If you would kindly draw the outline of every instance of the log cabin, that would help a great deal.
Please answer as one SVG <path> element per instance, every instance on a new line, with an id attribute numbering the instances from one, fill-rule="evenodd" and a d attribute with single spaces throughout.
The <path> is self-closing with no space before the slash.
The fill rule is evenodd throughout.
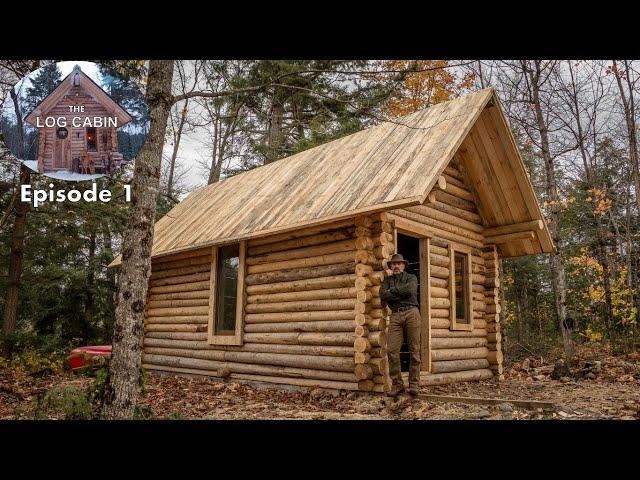
<path id="1" fill-rule="evenodd" d="M 57 172 L 62 170 L 80 173 L 108 173 L 123 161 L 123 156 L 118 150 L 117 130 L 132 120 L 132 116 L 76 65 L 71 73 L 25 117 L 25 121 L 39 129 L 37 168 L 39 173 Z"/>
<path id="2" fill-rule="evenodd" d="M 383 392 L 390 388 L 386 353 L 388 310 L 379 297 L 381 279 L 390 272 L 385 261 L 397 250 L 410 261 L 408 270 L 418 275 L 421 323 L 422 385 L 488 379 L 502 376 L 502 340 L 500 328 L 500 259 L 553 252 L 554 246 L 530 181 L 498 99 L 493 89 L 485 89 L 356 133 L 198 189 L 156 223 L 152 255 L 152 264 L 144 324 L 143 365 L 147 370 L 224 377 L 238 380 L 324 388 Z"/>

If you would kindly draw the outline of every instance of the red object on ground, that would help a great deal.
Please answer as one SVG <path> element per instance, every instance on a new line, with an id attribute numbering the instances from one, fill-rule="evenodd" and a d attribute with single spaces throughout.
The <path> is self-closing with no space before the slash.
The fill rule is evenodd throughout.
<path id="1" fill-rule="evenodd" d="M 73 370 L 85 367 L 85 366 L 89 367 L 101 365 L 107 362 L 111 358 L 112 346 L 110 345 L 103 345 L 101 346 L 90 346 L 80 347 L 72 350 L 69 355 L 70 365 Z"/>

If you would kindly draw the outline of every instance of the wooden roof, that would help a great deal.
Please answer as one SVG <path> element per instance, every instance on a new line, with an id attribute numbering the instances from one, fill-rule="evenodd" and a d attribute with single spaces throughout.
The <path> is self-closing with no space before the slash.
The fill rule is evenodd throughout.
<path id="1" fill-rule="evenodd" d="M 131 115 L 115 101 L 98 85 L 76 65 L 70 74 L 66 76 L 54 90 L 41 101 L 24 120 L 35 126 L 37 117 L 43 117 L 60 102 L 73 86 L 73 77 L 77 72 L 80 76 L 80 87 L 109 111 L 111 115 L 118 118 L 118 128 L 133 120 Z M 79 113 L 79 117 L 88 113 Z"/>
<path id="2" fill-rule="evenodd" d="M 494 90 L 486 89 L 419 111 L 391 122 L 387 122 L 195 190 L 156 223 L 152 255 L 156 256 L 275 233 L 350 217 L 363 213 L 389 210 L 423 203 L 445 168 L 464 142 L 466 160 L 472 163 L 469 173 L 480 172 L 477 184 L 478 196 L 487 202 L 480 211 L 487 227 L 544 219 Z M 554 249 L 546 225 L 527 252 L 523 249 L 515 254 L 550 252 Z M 488 147 L 471 151 L 467 139 L 470 134 L 500 144 L 491 151 Z M 492 203 L 493 189 L 509 196 L 514 205 L 513 209 L 500 203 Z M 511 176 L 506 184 L 498 173 Z M 492 167 L 493 163 L 500 163 L 501 170 Z M 507 208 L 507 213 L 497 213 L 500 208 Z"/>

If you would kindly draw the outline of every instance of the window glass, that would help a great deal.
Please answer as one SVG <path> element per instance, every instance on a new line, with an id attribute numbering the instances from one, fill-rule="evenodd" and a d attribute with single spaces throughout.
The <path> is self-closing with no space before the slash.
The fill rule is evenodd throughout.
<path id="1" fill-rule="evenodd" d="M 92 152 L 93 152 L 97 151 L 97 139 L 96 128 L 94 127 L 90 127 L 86 129 L 86 135 L 87 151 Z"/>
<path id="2" fill-rule="evenodd" d="M 217 299 L 216 303 L 217 307 L 215 327 L 215 335 L 234 335 L 236 324 L 236 310 L 237 288 L 239 261 L 239 245 L 236 244 L 223 247 L 219 249 L 217 271 Z"/>
<path id="3" fill-rule="evenodd" d="M 468 307 L 467 309 L 468 294 L 467 289 L 468 281 L 467 260 L 466 255 L 455 253 L 455 314 L 456 322 L 468 324 L 470 320 L 468 317 Z"/>

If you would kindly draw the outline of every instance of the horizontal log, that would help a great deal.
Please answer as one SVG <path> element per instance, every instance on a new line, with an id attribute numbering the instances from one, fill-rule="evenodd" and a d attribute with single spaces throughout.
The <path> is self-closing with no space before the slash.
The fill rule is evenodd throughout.
<path id="1" fill-rule="evenodd" d="M 487 359 L 490 364 L 502 364 L 503 362 L 503 352 L 500 350 L 497 351 L 495 350 L 488 352 Z"/>
<path id="2" fill-rule="evenodd" d="M 428 203 L 428 207 L 441 212 L 449 215 L 453 217 L 463 219 L 463 220 L 477 224 L 482 224 L 482 220 L 479 214 L 467 210 L 461 209 L 451 205 L 437 201 L 437 195 L 436 197 L 436 201 Z"/>
<path id="3" fill-rule="evenodd" d="M 485 237 L 485 244 L 502 244 L 507 243 L 518 240 L 533 240 L 535 237 L 535 233 L 532 231 L 526 231 L 524 232 L 519 232 L 500 235 L 493 236 L 489 237 Z"/>
<path id="4" fill-rule="evenodd" d="M 152 259 L 152 274 L 168 271 L 172 271 L 176 269 L 194 266 L 197 265 L 211 265 L 211 257 L 210 252 L 207 255 L 187 258 L 171 261 L 159 263 L 156 258 Z"/>
<path id="5" fill-rule="evenodd" d="M 282 302 L 261 304 L 247 304 L 244 310 L 248 313 L 264 313 L 304 311 L 333 310 L 351 310 L 355 308 L 356 302 L 356 298 L 350 299 L 321 300 L 305 301 Z"/>
<path id="6" fill-rule="evenodd" d="M 450 273 L 450 272 L 449 268 L 448 268 L 432 265 L 430 269 L 431 276 L 438 278 L 445 279 L 449 279 Z"/>
<path id="7" fill-rule="evenodd" d="M 246 276 L 246 282 L 247 286 L 287 282 L 306 279 L 322 278 L 347 274 L 351 274 L 356 271 L 356 267 L 352 261 L 329 265 L 317 266 L 302 268 L 289 268 L 285 270 L 255 274 Z"/>
<path id="8" fill-rule="evenodd" d="M 370 227 L 369 227 L 371 231 L 375 233 L 378 232 L 390 233 L 391 235 L 393 232 L 393 227 L 391 223 L 387 221 L 385 222 L 376 222 L 372 223 Z"/>
<path id="9" fill-rule="evenodd" d="M 295 378 L 248 374 L 230 373 L 229 378 L 240 381 L 251 382 L 265 383 L 277 385 L 290 385 L 311 388 L 316 388 L 336 390 L 358 390 L 358 383 L 352 382 L 345 382 L 311 379 Z M 177 367 L 143 364 L 143 367 L 147 370 L 166 372 L 179 373 L 185 375 L 207 376 L 220 377 L 218 370 L 203 370 Z"/>
<path id="10" fill-rule="evenodd" d="M 382 347 L 386 346 L 386 333 L 383 331 L 374 331 L 376 332 L 371 332 L 367 337 L 372 346 Z"/>
<path id="11" fill-rule="evenodd" d="M 489 364 L 488 360 L 483 358 L 484 359 L 469 359 L 459 360 L 439 361 L 431 363 L 433 373 L 455 372 L 489 368 Z"/>
<path id="12" fill-rule="evenodd" d="M 355 337 L 354 342 L 354 351 L 360 353 L 370 351 L 372 348 L 370 341 L 365 337 Z"/>
<path id="13" fill-rule="evenodd" d="M 448 317 L 448 316 L 445 318 L 431 318 L 431 327 L 433 332 L 433 329 L 449 329 L 450 325 L 450 321 Z"/>
<path id="14" fill-rule="evenodd" d="M 324 300 L 356 298 L 358 293 L 365 293 L 356 291 L 355 287 L 343 287 L 341 288 L 323 288 L 315 290 L 310 290 L 290 292 L 273 293 L 254 295 L 247 295 L 247 303 L 252 304 L 260 304 L 286 302 L 320 300 Z"/>
<path id="15" fill-rule="evenodd" d="M 487 358 L 489 350 L 485 347 L 477 347 L 475 348 L 463 348 L 441 349 L 431 349 L 431 357 L 432 361 L 465 359 L 482 358 Z"/>
<path id="16" fill-rule="evenodd" d="M 431 296 L 430 301 L 431 308 L 438 309 L 446 309 L 450 308 L 451 302 L 448 298 L 436 298 L 432 297 Z"/>
<path id="17" fill-rule="evenodd" d="M 377 375 L 383 375 L 385 374 L 388 363 L 386 356 L 382 357 L 372 358 L 369 363 L 371 366 L 373 373 Z"/>
<path id="18" fill-rule="evenodd" d="M 451 183 L 444 188 L 440 189 L 456 197 L 467 201 L 473 203 L 475 202 L 473 195 L 466 187 L 464 188 Z"/>
<path id="19" fill-rule="evenodd" d="M 162 317 L 153 317 L 145 316 L 144 321 L 146 325 L 157 324 L 208 324 L 208 315 L 199 315 L 197 316 L 180 316 L 172 317 L 168 316 Z"/>
<path id="20" fill-rule="evenodd" d="M 153 271 L 151 275 L 150 280 L 154 280 L 166 278 L 170 277 L 174 277 L 205 272 L 210 272 L 211 268 L 210 262 L 207 263 L 185 267 L 177 268 L 176 269 L 162 270 L 157 272 Z"/>
<path id="21" fill-rule="evenodd" d="M 306 247 L 275 252 L 257 256 L 248 256 L 245 263 L 249 266 L 271 263 L 285 262 L 312 257 L 348 252 L 356 250 L 356 238 L 343 240 L 326 244 L 316 245 Z"/>
<path id="22" fill-rule="evenodd" d="M 206 299 L 208 301 L 210 294 L 209 289 L 203 289 L 201 290 L 189 291 L 183 292 L 161 293 L 150 293 L 147 298 L 149 302 L 159 301 L 176 300 Z"/>
<path id="23" fill-rule="evenodd" d="M 474 337 L 487 337 L 487 329 L 474 329 L 470 331 L 453 331 L 446 328 L 434 328 L 432 323 L 432 327 L 431 334 L 432 338 L 451 338 Z"/>
<path id="24" fill-rule="evenodd" d="M 251 265 L 247 267 L 247 275 L 284 270 L 289 270 L 295 268 L 308 268 L 318 266 L 329 265 L 354 261 L 355 255 L 355 251 L 341 252 L 283 261 L 267 263 L 256 265 Z"/>
<path id="25" fill-rule="evenodd" d="M 433 191 L 436 195 L 436 202 L 440 202 L 449 205 L 453 206 L 460 209 L 475 213 L 477 213 L 477 209 L 475 204 L 471 201 L 464 199 L 458 197 L 447 192 L 442 190 L 437 189 Z"/>
<path id="26" fill-rule="evenodd" d="M 240 351 L 200 350 L 194 350 L 151 347 L 145 350 L 145 354 L 191 358 L 228 362 L 252 364 L 282 366 L 346 372 L 353 372 L 355 367 L 353 356 L 345 357 L 302 355 L 275 353 L 264 353 Z"/>
<path id="27" fill-rule="evenodd" d="M 211 247 L 201 247 L 203 248 L 193 249 L 176 253 L 172 253 L 168 255 L 153 256 L 153 262 L 159 265 L 167 264 L 172 262 L 178 260 L 201 257 L 211 254 Z"/>
<path id="28" fill-rule="evenodd" d="M 252 343 L 246 343 L 240 346 L 210 345 L 205 341 L 201 340 L 177 340 L 145 337 L 144 342 L 144 347 L 160 347 L 184 349 L 207 350 L 224 350 L 267 353 L 277 353 L 307 355 L 340 356 L 341 357 L 352 356 L 354 351 L 352 346 L 299 345 L 266 344 Z"/>
<path id="29" fill-rule="evenodd" d="M 491 237 L 518 232 L 529 231 L 538 231 L 544 229 L 544 222 L 541 220 L 535 220 L 531 221 L 498 226 L 494 227 L 487 227 L 484 232 L 486 237 Z M 490 256 L 493 255 L 491 251 Z"/>
<path id="30" fill-rule="evenodd" d="M 357 286 L 357 280 L 365 281 L 365 279 L 357 277 L 355 274 L 344 274 L 317 278 L 296 280 L 292 281 L 263 284 L 250 285 L 245 288 L 247 295 L 257 295 L 315 290 L 322 289 L 328 289 Z"/>
<path id="31" fill-rule="evenodd" d="M 207 281 L 196 282 L 173 285 L 150 287 L 149 290 L 150 294 L 175 293 L 181 292 L 200 291 L 206 290 L 208 292 L 210 287 L 210 283 L 207 279 Z"/>
<path id="32" fill-rule="evenodd" d="M 187 332 L 149 332 L 144 335 L 148 338 L 168 339 L 183 340 L 198 340 L 207 341 L 207 332 L 199 332 L 195 333 Z"/>
<path id="33" fill-rule="evenodd" d="M 153 301 L 149 301 L 147 304 L 147 309 L 168 308 L 185 307 L 189 307 L 208 306 L 209 300 L 208 298 L 197 298 L 195 299 L 169 300 L 165 300 L 161 301 L 157 300 Z"/>
<path id="34" fill-rule="evenodd" d="M 167 277 L 158 279 L 150 279 L 149 285 L 153 287 L 160 286 L 169 285 L 173 285 L 196 282 L 203 281 L 208 281 L 210 277 L 210 271 L 195 273 L 186 275 L 176 276 Z"/>
<path id="35" fill-rule="evenodd" d="M 454 178 L 459 181 L 463 182 L 463 176 L 461 172 L 452 165 L 450 164 L 445 167 L 444 174 L 445 172 L 445 174 Z"/>
<path id="36" fill-rule="evenodd" d="M 145 324 L 145 332 L 207 332 L 207 325 L 205 324 L 200 325 L 186 324 L 178 324 L 159 323 L 155 324 Z"/>
<path id="37" fill-rule="evenodd" d="M 354 368 L 354 373 L 357 380 L 362 380 L 371 379 L 373 376 L 373 372 L 371 366 L 368 364 L 356 364 Z"/>
<path id="38" fill-rule="evenodd" d="M 245 323 L 249 324 L 256 323 L 300 322 L 315 321 L 354 320 L 356 315 L 353 310 L 328 310 L 324 311 L 292 312 L 286 312 L 245 314 Z"/>
<path id="39" fill-rule="evenodd" d="M 355 333 L 351 332 L 331 333 L 306 333 L 248 333 L 244 334 L 244 341 L 247 343 L 270 343 L 287 344 L 310 345 L 341 345 L 345 346 L 353 344 L 356 338 Z"/>
<path id="40" fill-rule="evenodd" d="M 483 236 L 479 233 L 452 224 L 445 221 L 441 221 L 426 215 L 406 210 L 398 210 L 395 214 L 430 227 L 446 232 L 461 238 L 465 238 L 481 244 L 483 240 Z"/>
<path id="41" fill-rule="evenodd" d="M 353 219 L 344 219 L 346 220 L 336 221 L 331 223 L 303 228 L 299 228 L 291 231 L 248 240 L 248 246 L 250 249 L 258 246 L 277 243 L 294 239 L 310 236 L 329 231 L 351 226 L 353 225 Z"/>
<path id="42" fill-rule="evenodd" d="M 430 290 L 430 294 L 432 298 L 448 298 L 450 293 L 448 288 L 444 288 L 436 287 L 431 286 Z"/>
<path id="43" fill-rule="evenodd" d="M 352 332 L 356 326 L 354 320 L 344 320 L 340 321 L 323 321 L 301 322 L 264 323 L 245 324 L 245 332 L 250 333 L 266 333 L 289 332 Z"/>
<path id="44" fill-rule="evenodd" d="M 367 363 L 370 361 L 371 357 L 369 353 L 363 352 L 355 352 L 354 355 L 354 362 L 357 364 Z"/>
<path id="45" fill-rule="evenodd" d="M 433 287 L 443 288 L 448 289 L 448 279 L 446 278 L 438 278 L 431 276 L 430 279 L 430 286 Z"/>
<path id="46" fill-rule="evenodd" d="M 480 369 L 476 370 L 470 370 L 458 372 L 438 373 L 427 375 L 421 380 L 421 384 L 429 386 L 433 385 L 437 385 L 467 381 L 473 381 L 484 380 L 492 378 L 494 373 L 489 369 Z"/>
<path id="47" fill-rule="evenodd" d="M 450 317 L 450 311 L 447 307 L 447 309 L 441 308 L 431 308 L 431 317 L 434 318 L 445 318 L 449 319 Z"/>
<path id="48" fill-rule="evenodd" d="M 486 336 L 489 343 L 497 342 L 501 341 L 502 337 L 501 333 L 499 332 L 491 332 L 493 333 L 488 333 Z"/>
<path id="49" fill-rule="evenodd" d="M 431 323 L 431 329 L 450 329 L 450 325 L 449 314 L 441 318 L 435 318 L 432 314 Z M 485 330 L 487 326 L 487 322 L 482 319 L 473 319 L 473 327 L 474 331 L 479 330 Z M 457 331 L 464 334 L 473 332 L 461 331 Z M 473 336 L 472 334 L 467 336 Z M 466 336 L 465 334 L 461 336 Z"/>
<path id="50" fill-rule="evenodd" d="M 442 267 L 449 268 L 450 264 L 450 260 L 449 256 L 432 253 L 431 253 L 429 259 L 430 257 L 431 266 L 438 266 Z"/>
<path id="51" fill-rule="evenodd" d="M 345 381 L 355 381 L 355 374 L 348 372 L 342 372 L 290 367 L 248 364 L 231 362 L 225 362 L 192 358 L 179 357 L 148 354 L 143 354 L 143 363 L 161 366 L 183 367 L 206 370 L 226 370 L 232 373 L 242 373 L 270 375 L 287 377 L 332 380 Z"/>
<path id="52" fill-rule="evenodd" d="M 367 320 L 366 326 L 372 331 L 380 330 L 383 331 L 386 329 L 387 323 L 385 318 L 369 318 L 371 319 Z"/>
<path id="53" fill-rule="evenodd" d="M 208 315 L 209 311 L 209 306 L 199 306 L 197 307 L 185 307 L 163 308 L 156 308 L 147 310 L 147 314 L 149 317 L 172 316 L 172 317 L 179 316 L 207 315 Z"/>
<path id="54" fill-rule="evenodd" d="M 432 349 L 442 349 L 465 348 L 472 348 L 486 346 L 487 344 L 487 338 L 471 337 L 469 338 L 432 338 L 431 345 Z"/>
<path id="55" fill-rule="evenodd" d="M 364 325 L 356 325 L 354 331 L 356 337 L 368 337 L 369 333 L 370 333 L 368 327 Z"/>
<path id="56" fill-rule="evenodd" d="M 350 239 L 355 236 L 355 227 L 351 226 L 339 229 L 289 240 L 272 243 L 248 248 L 246 253 L 251 257 L 276 252 L 317 245 L 330 243 L 338 241 Z"/>

